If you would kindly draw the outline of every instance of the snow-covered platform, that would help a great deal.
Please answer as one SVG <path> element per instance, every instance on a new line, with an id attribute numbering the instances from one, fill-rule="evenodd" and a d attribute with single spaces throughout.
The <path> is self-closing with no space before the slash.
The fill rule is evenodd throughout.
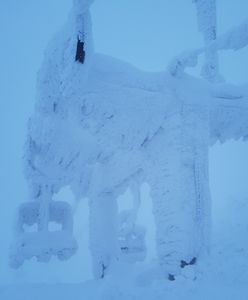
<path id="1" fill-rule="evenodd" d="M 33 299 L 38 300 L 112 300 L 166 300 L 164 299 L 173 300 L 231 300 L 235 299 L 240 300 L 246 300 L 248 288 L 246 283 L 228 282 L 224 282 L 220 275 L 213 274 L 212 279 L 204 278 L 194 281 L 181 278 L 182 279 L 172 282 L 159 280 L 152 282 L 139 280 L 130 282 L 113 280 L 112 277 L 104 280 L 92 281 L 80 284 L 57 284 L 51 285 L 47 284 L 6 286 L 0 287 L 0 296 L 1 300 L 29 300 Z"/>

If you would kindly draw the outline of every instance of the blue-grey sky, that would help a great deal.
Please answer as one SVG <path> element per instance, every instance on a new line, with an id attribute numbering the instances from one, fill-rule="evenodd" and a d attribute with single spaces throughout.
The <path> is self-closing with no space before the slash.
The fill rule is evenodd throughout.
<path id="1" fill-rule="evenodd" d="M 0 0 L 0 135 L 1 139 L 0 156 L 1 163 L 0 174 L 0 235 L 6 236 L 6 242 L 3 251 L 7 250 L 8 240 L 11 234 L 10 228 L 14 217 L 13 210 L 17 204 L 26 200 L 26 187 L 22 172 L 22 157 L 27 118 L 31 113 L 34 106 L 36 73 L 42 61 L 43 53 L 47 43 L 66 20 L 72 1 L 62 0 Z M 94 38 L 96 51 L 111 55 L 125 60 L 145 70 L 164 70 L 169 60 L 175 55 L 186 49 L 200 46 L 202 42 L 201 37 L 197 31 L 195 10 L 191 0 L 96 0 L 92 8 Z M 216 145 L 211 151 L 210 160 L 211 187 L 215 205 L 230 196 L 248 197 L 248 186 L 247 182 L 248 174 L 248 144 L 231 142 L 223 146 Z M 244 49 L 238 52 L 228 52 L 221 54 L 220 61 L 221 71 L 228 81 L 235 83 L 247 83 L 248 57 L 248 49 Z M 247 17 L 248 7 L 248 0 L 217 0 L 218 8 L 218 30 L 220 34 L 233 26 L 239 24 Z M 0 271 L 0 283 L 6 276 L 3 267 Z M 0 266 L 6 259 L 5 255 L 0 255 Z M 223 209 L 223 205 L 219 205 L 218 209 Z"/>

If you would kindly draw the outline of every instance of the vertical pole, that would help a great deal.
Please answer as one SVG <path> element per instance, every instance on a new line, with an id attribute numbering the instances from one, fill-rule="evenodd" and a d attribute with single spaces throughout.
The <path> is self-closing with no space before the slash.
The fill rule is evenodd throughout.
<path id="1" fill-rule="evenodd" d="M 38 227 L 38 231 L 47 232 L 48 232 L 49 220 L 49 210 L 50 206 L 51 196 L 52 193 L 51 188 L 49 185 L 46 185 L 41 188 L 41 193 L 39 201 L 40 203 L 39 212 Z"/>
<path id="2" fill-rule="evenodd" d="M 198 29 L 202 33 L 206 50 L 205 53 L 205 63 L 202 69 L 201 75 L 210 82 L 214 82 L 218 81 L 219 74 L 218 69 L 218 54 L 216 50 L 211 47 L 211 43 L 216 40 L 217 23 L 216 0 L 194 0 L 197 9 Z"/>

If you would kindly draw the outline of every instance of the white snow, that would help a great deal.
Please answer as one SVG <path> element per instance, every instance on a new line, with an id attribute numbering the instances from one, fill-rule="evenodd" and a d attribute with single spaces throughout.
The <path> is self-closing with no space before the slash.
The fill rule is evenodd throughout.
<path id="1" fill-rule="evenodd" d="M 212 246 L 211 256 L 199 265 L 196 270 L 186 270 L 176 281 L 172 282 L 167 281 L 160 275 L 157 265 L 153 263 L 137 263 L 133 265 L 123 263 L 113 266 L 111 274 L 103 279 L 97 281 L 93 280 L 82 283 L 68 284 L 64 283 L 50 284 L 18 284 L 6 286 L 0 286 L 0 299 L 7 300 L 29 300 L 33 299 L 42 300 L 52 300 L 57 299 L 66 300 L 70 299 L 77 300 L 81 299 L 90 300 L 131 300 L 135 299 L 152 300 L 161 300 L 165 299 L 174 300 L 190 299 L 191 300 L 221 300 L 219 299 L 231 300 L 235 299 L 242 300 L 247 300 L 248 284 L 248 263 L 247 230 L 248 224 L 247 220 L 248 208 L 248 203 L 247 199 L 240 199 L 230 198 L 218 204 L 220 209 L 214 215 Z M 193 279 L 197 276 L 196 280 Z"/>

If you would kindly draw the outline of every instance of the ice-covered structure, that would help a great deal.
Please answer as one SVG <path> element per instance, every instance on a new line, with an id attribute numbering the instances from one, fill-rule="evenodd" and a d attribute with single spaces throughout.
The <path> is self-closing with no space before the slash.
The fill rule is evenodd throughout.
<path id="1" fill-rule="evenodd" d="M 208 148 L 218 140 L 222 142 L 232 138 L 246 138 L 248 134 L 248 97 L 246 91 L 222 84 L 214 86 L 202 80 L 191 77 L 184 72 L 184 67 L 195 64 L 197 55 L 205 50 L 197 51 L 183 56 L 183 60 L 177 59 L 170 65 L 169 72 L 151 73 L 140 71 L 129 64 L 110 57 L 94 53 L 93 48 L 89 8 L 92 1 L 74 0 L 74 7 L 68 22 L 62 32 L 55 37 L 49 46 L 37 82 L 37 100 L 34 114 L 29 123 L 25 160 L 26 164 L 26 175 L 30 188 L 30 201 L 19 208 L 17 227 L 18 238 L 12 248 L 10 257 L 12 266 L 19 267 L 25 260 L 34 256 L 41 261 L 48 261 L 53 254 L 60 259 L 66 259 L 75 253 L 77 246 L 73 237 L 72 210 L 68 203 L 53 201 L 53 195 L 65 186 L 69 186 L 77 199 L 88 197 L 90 212 L 90 247 L 92 255 L 95 278 L 102 278 L 112 261 L 120 259 L 126 254 L 132 254 L 131 261 L 144 259 L 146 249 L 144 241 L 145 230 L 136 223 L 140 199 L 140 186 L 144 181 L 150 185 L 156 231 L 157 255 L 162 271 L 171 279 L 189 264 L 195 264 L 198 258 L 208 249 L 211 224 L 211 205 L 208 178 Z M 119 213 L 116 200 L 127 188 L 131 189 L 134 201 L 134 210 Z M 61 225 L 61 231 L 50 231 L 50 225 L 53 221 Z M 25 232 L 27 226 L 38 225 L 35 232 Z"/>

